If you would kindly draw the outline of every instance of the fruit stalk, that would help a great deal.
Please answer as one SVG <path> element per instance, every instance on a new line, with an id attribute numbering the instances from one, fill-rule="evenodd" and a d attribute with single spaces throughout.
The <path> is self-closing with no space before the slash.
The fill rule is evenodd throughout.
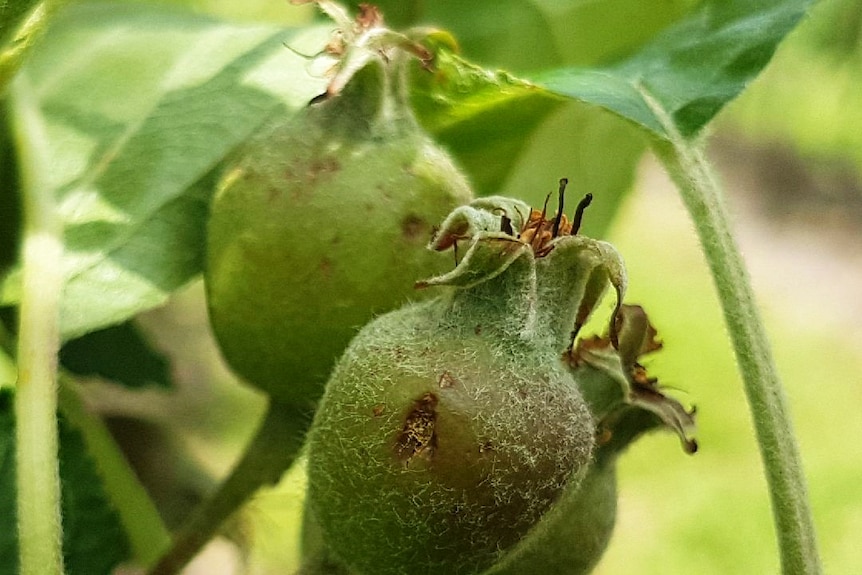
<path id="1" fill-rule="evenodd" d="M 63 573 L 62 535 L 58 449 L 57 392 L 57 356 L 60 344 L 59 325 L 60 298 L 64 281 L 62 261 L 63 251 L 61 220 L 56 212 L 53 194 L 45 179 L 51 170 L 46 159 L 48 135 L 33 102 L 21 102 L 10 108 L 19 112 L 13 117 L 13 128 L 18 139 L 31 141 L 21 150 L 34 150 L 32 154 L 21 158 L 24 207 L 24 240 L 22 250 L 23 273 L 17 358 L 18 362 L 18 379 L 15 393 L 17 501 L 20 575 L 55 575 Z"/>
<path id="2" fill-rule="evenodd" d="M 173 575 L 179 572 L 217 532 L 220 526 L 235 512 L 262 486 L 277 483 L 285 471 L 292 465 L 304 441 L 304 433 L 311 418 L 311 410 L 271 401 L 257 431 L 238 462 L 212 496 L 195 511 L 192 516 L 174 537 L 172 547 L 150 571 L 150 575 Z"/>
<path id="3" fill-rule="evenodd" d="M 768 483 L 783 572 L 787 575 L 816 575 L 822 573 L 802 465 L 785 396 L 742 258 L 733 238 L 719 183 L 700 147 L 685 140 L 676 128 L 670 116 L 647 90 L 641 87 L 641 94 L 669 135 L 670 141 L 654 141 L 654 149 L 673 179 L 694 223 L 717 290 L 743 382 Z"/>

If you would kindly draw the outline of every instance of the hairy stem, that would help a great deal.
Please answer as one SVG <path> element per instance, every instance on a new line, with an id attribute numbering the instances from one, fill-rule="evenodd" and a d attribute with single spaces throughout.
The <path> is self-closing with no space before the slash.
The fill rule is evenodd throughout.
<path id="1" fill-rule="evenodd" d="M 258 489 L 266 485 L 275 484 L 294 461 L 304 442 L 304 434 L 313 414 L 311 410 L 278 403 L 271 400 L 269 407 L 255 435 L 251 440 L 237 464 L 213 495 L 198 508 L 175 536 L 172 547 L 158 562 L 148 575 L 173 575 L 179 572 L 204 546 L 217 532 L 226 519 L 243 506 Z"/>
<path id="2" fill-rule="evenodd" d="M 60 298 L 63 285 L 62 260 L 63 253 L 62 224 L 55 208 L 53 193 L 45 178 L 50 168 L 43 153 L 47 148 L 47 133 L 32 103 L 21 102 L 12 121 L 16 138 L 29 140 L 33 145 L 20 147 L 22 155 L 20 159 L 24 208 L 24 236 L 22 250 L 22 293 L 19 312 L 18 367 L 17 391 L 15 395 L 18 535 L 21 575 L 54 575 L 63 573 L 62 538 L 58 450 L 57 391 L 57 354 L 60 346 L 59 325 Z"/>
<path id="3" fill-rule="evenodd" d="M 778 540 L 782 571 L 786 575 L 813 575 L 822 573 L 802 465 L 783 390 L 742 258 L 733 238 L 723 201 L 721 188 L 701 148 L 685 140 L 677 130 L 670 116 L 649 93 L 641 89 L 644 99 L 661 122 L 669 137 L 669 141 L 655 141 L 654 148 L 677 185 L 683 200 L 693 220 L 716 286 L 742 378 L 752 417 L 770 494 L 774 521 Z"/>

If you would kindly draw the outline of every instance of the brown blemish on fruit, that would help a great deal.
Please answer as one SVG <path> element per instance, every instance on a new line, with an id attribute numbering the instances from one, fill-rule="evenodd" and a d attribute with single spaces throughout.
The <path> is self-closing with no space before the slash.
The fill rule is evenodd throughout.
<path id="1" fill-rule="evenodd" d="M 282 190 L 275 187 L 269 187 L 267 195 L 267 201 L 272 204 L 280 198 L 282 194 Z"/>
<path id="2" fill-rule="evenodd" d="M 438 385 L 441 389 L 450 388 L 454 386 L 459 383 L 458 380 L 447 371 L 444 371 L 438 379 Z"/>
<path id="3" fill-rule="evenodd" d="M 376 186 L 377 191 L 384 200 L 390 201 L 394 198 L 388 186 L 382 183 L 378 183 Z"/>
<path id="4" fill-rule="evenodd" d="M 377 404 L 372 408 L 372 412 L 374 417 L 379 417 L 385 412 L 386 406 L 383 404 Z"/>
<path id="5" fill-rule="evenodd" d="M 406 468 L 415 457 L 421 457 L 428 460 L 433 459 L 437 444 L 436 426 L 438 397 L 429 391 L 413 402 L 402 429 L 395 443 L 395 455 Z"/>
<path id="6" fill-rule="evenodd" d="M 340 163 L 334 158 L 330 156 L 324 156 L 313 160 L 306 170 L 306 179 L 311 185 L 320 177 L 339 171 L 341 168 Z"/>
<path id="7" fill-rule="evenodd" d="M 393 348 L 392 352 L 395 360 L 399 362 L 402 362 L 408 358 L 410 354 L 404 346 L 398 345 Z"/>
<path id="8" fill-rule="evenodd" d="M 332 275 L 333 265 L 330 259 L 324 256 L 321 260 L 318 266 L 321 276 L 325 279 L 330 279 Z"/>
<path id="9" fill-rule="evenodd" d="M 425 241 L 427 240 L 429 226 L 422 218 L 415 214 L 408 214 L 401 222 L 401 232 L 403 237 L 409 241 L 414 241 L 418 239 Z"/>
<path id="10" fill-rule="evenodd" d="M 596 441 L 597 445 L 602 446 L 608 444 L 611 440 L 613 436 L 612 430 L 600 424 L 596 431 Z"/>

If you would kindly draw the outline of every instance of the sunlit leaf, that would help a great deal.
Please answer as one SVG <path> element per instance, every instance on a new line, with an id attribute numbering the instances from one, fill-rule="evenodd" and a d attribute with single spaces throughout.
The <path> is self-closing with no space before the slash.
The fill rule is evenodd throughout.
<path id="1" fill-rule="evenodd" d="M 682 19 L 664 30 L 634 53 L 615 64 L 599 68 L 565 67 L 535 75 L 535 80 L 556 93 L 606 108 L 646 128 L 660 137 L 666 137 L 664 128 L 644 101 L 642 91 L 648 92 L 671 117 L 683 136 L 693 136 L 702 128 L 759 73 L 771 58 L 778 44 L 797 24 L 814 0 L 712 0 L 704 2 Z"/>
<path id="2" fill-rule="evenodd" d="M 80 6 L 61 14 L 13 86 L 11 114 L 16 114 L 16 102 L 35 100 L 48 142 L 19 134 L 20 158 L 40 157 L 53 167 L 49 178 L 66 231 L 65 271 L 67 280 L 61 318 L 63 336 L 67 339 L 122 320 L 164 302 L 170 293 L 199 272 L 208 202 L 218 164 L 272 114 L 293 114 L 324 89 L 325 80 L 308 72 L 307 59 L 297 52 L 314 53 L 328 37 L 328 29 L 283 30 L 273 26 L 228 24 L 189 14 L 130 5 L 98 4 Z"/>
<path id="3" fill-rule="evenodd" d="M 592 0 L 588 2 L 564 0 L 500 0 L 491 4 L 469 0 L 437 0 L 433 2 L 414 0 L 384 0 L 373 3 L 382 9 L 387 22 L 394 26 L 432 25 L 451 31 L 462 50 L 463 56 L 488 68 L 500 68 L 519 73 L 564 65 L 595 65 L 634 50 L 648 40 L 659 30 L 678 19 L 697 4 L 698 0 L 663 0 L 648 2 L 640 0 Z"/>
<path id="4" fill-rule="evenodd" d="M 414 105 L 424 126 L 459 159 L 480 195 L 499 194 L 520 198 L 536 206 L 541 205 L 547 193 L 555 191 L 560 177 L 569 178 L 569 194 L 575 198 L 591 192 L 597 199 L 585 221 L 585 233 L 601 235 L 613 217 L 620 197 L 630 186 L 636 165 L 645 147 L 645 141 L 640 132 L 628 123 L 601 109 L 566 100 L 540 87 L 503 72 L 492 73 L 441 49 L 436 60 L 434 73 L 418 72 Z"/>
<path id="5" fill-rule="evenodd" d="M 546 194 L 553 191 L 560 176 L 569 178 L 569 193 L 573 198 L 590 192 L 597 198 L 585 222 L 585 233 L 602 236 L 611 220 L 624 193 L 630 188 L 638 161 L 646 145 L 642 135 L 628 123 L 591 105 L 556 100 L 537 90 L 525 91 L 512 86 L 505 75 L 493 75 L 469 65 L 443 61 L 438 76 L 458 87 L 457 91 L 445 85 L 436 89 L 446 94 L 435 108 L 452 107 L 442 125 L 435 124 L 439 117 L 423 118 L 423 124 L 453 152 L 469 174 L 479 194 L 504 194 L 522 198 L 535 206 L 542 203 Z M 428 2 L 377 1 L 388 21 L 398 26 L 433 25 L 451 31 L 461 49 L 461 56 L 489 68 L 519 73 L 569 65 L 596 65 L 610 61 L 639 48 L 660 30 L 684 16 L 698 0 L 669 0 L 645 3 L 638 0 L 600 0 L 585 2 L 546 0 L 506 0 L 489 5 L 462 0 Z M 471 78 L 475 71 L 481 78 Z"/>

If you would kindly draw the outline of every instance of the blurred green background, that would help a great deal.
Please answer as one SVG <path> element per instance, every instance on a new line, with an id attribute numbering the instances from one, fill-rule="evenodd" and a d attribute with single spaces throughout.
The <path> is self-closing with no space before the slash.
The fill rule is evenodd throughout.
<path id="1" fill-rule="evenodd" d="M 824 0 L 781 47 L 769 69 L 713 124 L 710 151 L 727 190 L 729 204 L 786 387 L 802 452 L 826 573 L 856 573 L 862 569 L 862 553 L 857 546 L 862 527 L 862 415 L 862 221 L 862 1 Z M 653 158 L 645 157 L 608 235 L 626 259 L 630 276 L 629 300 L 645 305 L 666 347 L 647 362 L 650 371 L 681 398 L 698 406 L 700 452 L 692 458 L 684 455 L 673 435 L 661 434 L 645 438 L 621 459 L 619 518 L 611 546 L 596 573 L 675 574 L 778 573 L 778 561 L 766 489 L 748 412 L 716 297 L 691 224 L 673 188 Z M 200 285 L 193 285 L 165 308 L 148 314 L 141 321 L 173 357 L 181 388 L 170 397 L 154 389 L 130 395 L 107 387 L 95 389 L 94 398 L 107 414 L 143 417 L 171 429 L 170 442 L 194 454 L 201 466 L 216 476 L 224 473 L 251 433 L 264 399 L 236 383 L 221 364 L 208 332 Z M 260 493 L 233 530 L 237 538 L 253 540 L 248 570 L 256 574 L 289 573 L 297 560 L 303 473 L 298 468 L 275 489 Z M 312 10 L 277 1 L 186 0 L 183 5 L 229 19 L 293 22 L 309 19 Z M 188 572 L 229 573 L 240 557 L 230 545 L 219 541 Z M 495 39 L 489 36 L 464 42 L 465 55 L 493 65 Z M 669 15 L 691 6 L 694 2 L 663 2 Z M 166 484 L 159 487 L 166 499 L 183 497 Z M 530 63 L 519 60 L 510 67 L 528 71 Z M 191 478 L 197 470 L 185 468 L 177 472 Z M 553 56 L 569 61 L 578 53 Z M 566 174 L 549 173 L 549 183 Z"/>

